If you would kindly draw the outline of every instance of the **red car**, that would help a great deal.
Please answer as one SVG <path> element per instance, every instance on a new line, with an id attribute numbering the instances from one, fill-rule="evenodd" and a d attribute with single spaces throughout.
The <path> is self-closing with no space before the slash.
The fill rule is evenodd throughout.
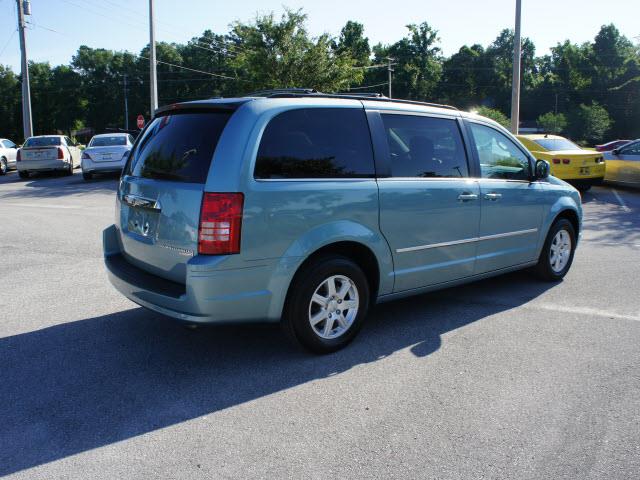
<path id="1" fill-rule="evenodd" d="M 596 145 L 595 147 L 597 151 L 610 151 L 621 146 L 630 142 L 630 140 L 615 140 L 605 143 L 606 144 Z"/>

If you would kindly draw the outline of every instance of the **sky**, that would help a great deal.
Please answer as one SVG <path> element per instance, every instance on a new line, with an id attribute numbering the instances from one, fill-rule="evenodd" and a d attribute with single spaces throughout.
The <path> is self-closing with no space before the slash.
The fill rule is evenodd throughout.
<path id="1" fill-rule="evenodd" d="M 308 30 L 313 36 L 328 32 L 336 37 L 347 20 L 362 22 L 371 44 L 395 42 L 406 34 L 406 24 L 426 21 L 439 31 L 443 53 L 449 55 L 456 52 L 462 45 L 478 43 L 485 46 L 492 42 L 503 28 L 513 28 L 516 0 L 395 0 L 391 1 L 305 0 L 258 1 L 254 0 L 155 0 L 156 40 L 183 43 L 209 29 L 217 33 L 227 33 L 229 24 L 235 21 L 250 21 L 259 13 L 273 12 L 280 16 L 284 5 L 292 9 L 303 8 L 308 15 Z M 32 12 L 27 39 L 29 58 L 35 61 L 48 61 L 53 65 L 68 64 L 80 45 L 137 52 L 148 43 L 148 0 L 31 0 Z M 537 55 L 548 53 L 549 48 L 567 39 L 579 43 L 592 40 L 602 24 L 614 23 L 624 35 L 636 42 L 640 42 L 640 0 L 522 0 L 522 34 L 534 40 Z M 0 0 L 0 64 L 11 66 L 17 73 L 20 63 L 15 0 Z"/>

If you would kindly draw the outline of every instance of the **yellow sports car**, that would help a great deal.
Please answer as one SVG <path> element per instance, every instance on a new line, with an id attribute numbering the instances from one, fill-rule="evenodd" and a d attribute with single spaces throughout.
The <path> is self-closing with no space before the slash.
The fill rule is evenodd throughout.
<path id="1" fill-rule="evenodd" d="M 605 173 L 605 161 L 601 152 L 583 149 L 571 141 L 563 137 L 549 134 L 529 134 L 516 136 L 529 150 L 536 158 L 548 161 L 551 166 L 551 174 L 570 183 L 580 190 L 588 190 L 591 186 L 602 183 Z"/>

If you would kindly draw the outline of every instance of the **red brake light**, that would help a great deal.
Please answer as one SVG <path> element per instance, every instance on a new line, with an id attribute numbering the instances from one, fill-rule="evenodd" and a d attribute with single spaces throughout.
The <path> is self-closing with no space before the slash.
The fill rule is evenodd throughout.
<path id="1" fill-rule="evenodd" d="M 562 159 L 562 163 L 565 164 L 570 164 L 570 159 Z"/>
<path id="2" fill-rule="evenodd" d="M 64 159 L 64 152 L 62 148 L 63 147 L 57 147 L 58 153 L 57 158 L 60 159 Z"/>
<path id="3" fill-rule="evenodd" d="M 21 161 L 21 150 L 20 148 L 17 152 L 16 157 L 16 161 Z"/>
<path id="4" fill-rule="evenodd" d="M 204 193 L 201 210 L 198 240 L 198 253 L 211 255 L 230 254 L 236 254 L 240 252 L 240 244 L 244 197 L 242 193 Z"/>
<path id="5" fill-rule="evenodd" d="M 560 164 L 561 162 L 561 160 L 556 158 L 554 158 L 553 161 L 554 164 Z"/>

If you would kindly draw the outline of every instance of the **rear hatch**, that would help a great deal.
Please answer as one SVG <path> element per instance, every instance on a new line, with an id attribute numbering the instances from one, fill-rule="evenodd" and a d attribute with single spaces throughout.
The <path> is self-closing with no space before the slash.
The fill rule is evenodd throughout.
<path id="1" fill-rule="evenodd" d="M 230 110 L 174 110 L 155 118 L 142 133 L 133 148 L 120 185 L 118 195 L 120 208 L 118 221 L 123 255 L 131 263 L 148 272 L 176 282 L 185 283 L 186 263 L 198 252 L 198 229 L 203 190 L 217 143 L 232 113 Z"/>

